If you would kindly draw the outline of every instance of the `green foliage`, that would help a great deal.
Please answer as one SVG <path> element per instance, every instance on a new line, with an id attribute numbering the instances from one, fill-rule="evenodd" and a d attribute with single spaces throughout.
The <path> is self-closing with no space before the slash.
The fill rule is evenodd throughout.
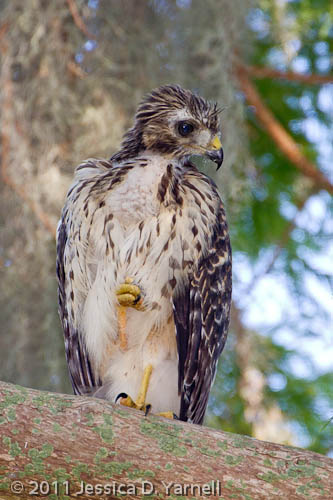
<path id="1" fill-rule="evenodd" d="M 232 219 L 231 230 L 234 254 L 246 255 L 253 270 L 251 286 L 246 286 L 244 295 L 236 285 L 243 280 L 235 267 L 237 305 L 241 309 L 248 307 L 254 294 L 253 289 L 266 274 L 255 271 L 265 255 L 275 255 L 267 269 L 267 273 L 278 281 L 285 280 L 290 300 L 289 312 L 283 315 L 283 321 L 272 328 L 268 337 L 257 337 L 252 349 L 256 351 L 255 356 L 249 354 L 248 364 L 260 369 L 267 381 L 263 399 L 263 405 L 267 407 L 277 404 L 302 445 L 322 453 L 333 452 L 332 425 L 329 409 L 333 407 L 332 392 L 332 373 L 323 373 L 300 352 L 284 348 L 278 341 L 278 332 L 289 330 L 290 336 L 299 337 L 299 345 L 320 337 L 332 327 L 326 305 L 311 293 L 305 282 L 311 277 L 327 287 L 327 298 L 332 280 L 329 269 L 317 264 L 319 255 L 326 254 L 329 231 L 326 221 L 332 207 L 332 200 L 313 183 L 301 177 L 295 166 L 283 155 L 259 121 L 251 106 L 246 110 L 250 148 L 257 167 L 251 181 L 251 195 L 241 206 L 236 219 Z M 333 47 L 333 14 L 332 3 L 328 1 L 293 1 L 282 3 L 265 0 L 249 13 L 249 23 L 254 35 L 249 64 L 260 66 L 269 66 L 282 71 L 294 70 L 309 73 L 329 73 L 333 69 L 328 59 Z M 318 139 L 306 125 L 307 120 L 327 132 L 332 125 L 332 116 L 322 100 L 323 86 L 268 78 L 254 81 L 263 101 L 283 127 L 291 134 L 303 153 L 326 173 L 328 166 L 320 152 Z M 236 432 L 243 432 L 248 423 L 243 412 L 244 400 L 240 394 L 243 367 L 235 354 L 238 343 L 231 339 L 231 345 L 223 355 L 211 405 L 210 424 Z M 312 198 L 321 204 L 323 213 L 318 223 L 311 222 L 311 211 L 306 214 Z M 283 388 L 273 389 L 269 381 L 280 375 L 283 381 Z M 299 362 L 307 367 L 307 376 L 297 375 Z"/>

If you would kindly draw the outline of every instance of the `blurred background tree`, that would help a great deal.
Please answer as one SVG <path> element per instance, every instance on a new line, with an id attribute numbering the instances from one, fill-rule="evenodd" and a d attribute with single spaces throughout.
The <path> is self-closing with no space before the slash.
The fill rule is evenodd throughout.
<path id="1" fill-rule="evenodd" d="M 333 8 L 330 0 L 208 0 L 204 2 L 197 0 L 59 0 L 50 3 L 45 0 L 0 0 L 0 108 L 1 112 L 0 259 L 0 379 L 40 389 L 71 392 L 65 360 L 62 335 L 57 313 L 55 266 L 55 229 L 75 165 L 89 156 L 109 157 L 117 149 L 142 95 L 162 83 L 178 83 L 218 102 L 223 108 L 221 128 L 226 161 L 216 177 L 210 165 L 200 162 L 199 167 L 214 177 L 226 201 L 234 255 L 234 301 L 229 341 L 221 359 L 206 424 L 267 440 L 308 447 L 318 452 L 333 454 L 332 412 L 333 404 L 331 287 L 332 283 L 332 221 L 331 214 L 333 139 Z"/>

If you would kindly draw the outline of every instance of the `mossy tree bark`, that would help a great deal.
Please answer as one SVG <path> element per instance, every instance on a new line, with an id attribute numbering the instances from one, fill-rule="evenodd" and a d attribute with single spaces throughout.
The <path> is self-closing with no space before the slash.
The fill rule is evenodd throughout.
<path id="1" fill-rule="evenodd" d="M 285 498 L 289 500 L 305 498 L 318 499 L 332 499 L 333 460 L 309 451 L 260 441 L 250 438 L 162 418 L 152 415 L 145 417 L 139 412 L 96 399 L 43 392 L 0 382 L 0 499 L 28 499 L 35 495 L 44 496 L 51 499 L 62 498 L 100 499 L 124 497 L 128 499 L 147 498 L 209 498 L 238 499 Z"/>

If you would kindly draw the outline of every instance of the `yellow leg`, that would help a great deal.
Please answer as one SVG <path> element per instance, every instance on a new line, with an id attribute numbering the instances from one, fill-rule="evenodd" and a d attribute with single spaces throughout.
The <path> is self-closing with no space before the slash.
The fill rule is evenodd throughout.
<path id="1" fill-rule="evenodd" d="M 125 283 L 121 284 L 117 290 L 116 293 L 118 300 L 117 312 L 118 328 L 120 347 L 121 351 L 126 351 L 128 347 L 128 344 L 126 332 L 126 307 L 132 307 L 138 310 L 144 310 L 143 305 L 143 299 L 141 295 L 141 291 L 139 287 L 133 284 L 133 279 L 126 276 Z"/>
<path id="2" fill-rule="evenodd" d="M 146 416 L 152 406 L 146 403 L 146 398 L 149 385 L 150 379 L 152 372 L 152 366 L 150 363 L 144 370 L 140 388 L 138 396 L 135 402 L 133 401 L 131 397 L 124 393 L 120 394 L 117 399 L 121 397 L 120 403 L 121 405 L 137 409 L 145 412 Z M 162 416 L 165 418 L 173 419 L 177 418 L 171 410 L 166 412 L 162 412 L 157 414 L 158 416 Z"/>
<path id="3" fill-rule="evenodd" d="M 143 375 L 139 392 L 136 402 L 134 402 L 130 396 L 126 395 L 121 399 L 120 404 L 130 407 L 145 411 L 149 409 L 150 406 L 146 404 L 146 397 L 150 379 L 152 371 L 152 366 L 150 363 L 145 369 Z"/>
<path id="4" fill-rule="evenodd" d="M 152 371 L 152 365 L 150 364 L 145 368 L 143 376 L 139 393 L 136 402 L 137 407 L 141 409 L 141 408 L 145 407 L 145 401 L 151 375 Z"/>
<path id="5" fill-rule="evenodd" d="M 126 351 L 128 346 L 127 340 L 126 329 L 126 308 L 123 306 L 118 306 L 118 328 L 120 344 L 120 348 L 122 351 Z"/>

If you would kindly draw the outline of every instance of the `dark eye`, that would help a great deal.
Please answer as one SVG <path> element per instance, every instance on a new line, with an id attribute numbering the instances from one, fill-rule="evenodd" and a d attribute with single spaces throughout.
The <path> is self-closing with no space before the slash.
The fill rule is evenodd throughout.
<path id="1" fill-rule="evenodd" d="M 178 124 L 178 131 L 181 136 L 185 137 L 189 135 L 194 130 L 194 126 L 190 123 L 183 121 Z"/>

